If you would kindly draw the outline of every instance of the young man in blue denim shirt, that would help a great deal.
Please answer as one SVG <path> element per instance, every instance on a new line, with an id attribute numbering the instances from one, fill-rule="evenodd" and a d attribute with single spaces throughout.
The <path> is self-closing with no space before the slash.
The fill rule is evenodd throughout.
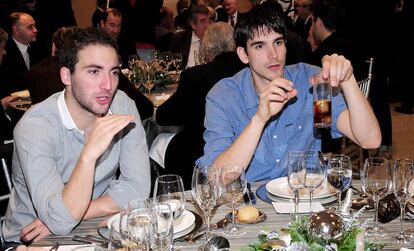
<path id="1" fill-rule="evenodd" d="M 321 80 L 329 82 L 336 90 L 340 85 L 343 90 L 332 98 L 332 121 L 331 132 L 334 138 L 343 134 L 364 148 L 377 148 L 382 140 L 378 123 L 368 102 L 358 88 L 350 61 L 338 55 L 325 56 L 322 60 L 322 68 L 302 63 L 285 67 L 286 51 L 286 27 L 281 17 L 274 11 L 259 5 L 255 7 L 242 19 L 236 24 L 235 37 L 238 55 L 242 62 L 250 65 L 231 78 L 222 79 L 207 95 L 204 139 L 206 143 L 203 157 L 196 162 L 200 165 L 213 165 L 219 168 L 230 165 L 239 165 L 245 167 L 248 181 L 254 181 L 271 179 L 286 175 L 287 153 L 293 150 L 320 150 L 320 140 L 315 136 L 312 119 L 313 113 L 313 98 L 310 90 L 312 85 Z"/>

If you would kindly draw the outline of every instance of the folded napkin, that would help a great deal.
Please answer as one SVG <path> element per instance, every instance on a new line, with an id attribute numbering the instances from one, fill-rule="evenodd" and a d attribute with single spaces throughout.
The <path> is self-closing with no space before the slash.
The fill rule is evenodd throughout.
<path id="1" fill-rule="evenodd" d="M 401 248 L 400 251 L 413 251 L 413 249 L 403 248 Z"/>
<path id="2" fill-rule="evenodd" d="M 272 204 L 276 212 L 282 214 L 289 214 L 294 212 L 294 203 L 286 202 L 272 202 Z M 308 213 L 309 211 L 309 202 L 298 203 L 298 213 Z M 313 212 L 317 212 L 325 210 L 324 209 L 320 202 L 313 202 L 312 205 Z"/>
<path id="3" fill-rule="evenodd" d="M 152 145 L 149 151 L 149 155 L 151 159 L 158 163 L 161 167 L 165 168 L 165 167 L 164 163 L 166 150 L 170 141 L 174 137 L 176 133 L 160 133 L 156 138 L 152 144 Z"/>

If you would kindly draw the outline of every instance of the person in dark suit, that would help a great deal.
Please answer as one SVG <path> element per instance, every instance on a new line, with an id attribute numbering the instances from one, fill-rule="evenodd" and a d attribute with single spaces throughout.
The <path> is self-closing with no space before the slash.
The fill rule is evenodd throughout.
<path id="1" fill-rule="evenodd" d="M 121 33 L 122 23 L 123 21 L 121 12 L 114 8 L 109 8 L 104 13 L 100 22 L 100 28 L 108 33 L 112 36 L 117 39 L 118 44 L 122 62 L 123 66 L 126 66 L 128 61 L 128 56 L 133 54 L 137 54 L 135 43 L 130 37 L 125 35 Z"/>
<path id="2" fill-rule="evenodd" d="M 238 11 L 238 7 L 237 0 L 223 0 L 223 6 L 228 16 L 228 19 L 224 22 L 227 22 L 233 26 L 233 27 L 236 25 L 238 20 L 245 14 Z"/>
<path id="3" fill-rule="evenodd" d="M 97 0 L 97 7 L 93 14 L 91 20 L 93 28 L 94 27 L 99 28 L 100 22 L 103 18 L 104 12 L 105 14 L 106 6 L 106 0 Z"/>
<path id="4" fill-rule="evenodd" d="M 227 22 L 228 20 L 228 15 L 222 4 L 223 0 L 208 0 L 209 5 L 212 7 L 216 14 L 216 19 L 213 21 L 220 22 L 218 21 Z"/>
<path id="5" fill-rule="evenodd" d="M 174 53 L 181 53 L 183 58 L 182 69 L 186 68 L 191 67 L 195 65 L 194 55 L 194 51 L 199 51 L 200 47 L 200 43 L 209 24 L 209 12 L 206 6 L 195 6 L 190 10 L 189 17 L 189 21 L 191 28 L 187 30 L 176 33 L 171 37 L 170 46 L 170 50 Z"/>
<path id="6" fill-rule="evenodd" d="M 58 53 L 65 40 L 69 39 L 69 38 L 73 33 L 76 27 L 61 27 L 53 34 L 52 43 L 52 55 L 36 64 L 25 74 L 25 78 L 28 85 L 28 89 L 30 93 L 32 104 L 35 104 L 41 102 L 51 95 L 64 89 L 64 85 L 61 80 L 60 75 L 60 66 Z"/>
<path id="7" fill-rule="evenodd" d="M 228 24 L 223 22 L 218 22 L 210 25 L 207 29 L 203 38 L 203 42 L 208 56 L 212 61 L 206 64 L 193 67 L 183 71 L 181 74 L 179 85 L 177 91 L 164 103 L 157 109 L 156 118 L 158 125 L 181 126 L 185 128 L 176 134 L 169 143 L 165 155 L 165 169 L 161 170 L 170 173 L 174 173 L 182 176 L 184 183 L 186 189 L 190 189 L 192 171 L 194 166 L 195 160 L 203 154 L 203 148 L 204 144 L 203 137 L 204 128 L 203 124 L 205 111 L 204 108 L 206 95 L 214 84 L 223 78 L 232 76 L 246 66 L 238 59 L 235 51 L 235 44 L 232 36 L 233 32 L 233 28 Z M 182 149 L 191 149 L 189 152 Z"/>
<path id="8" fill-rule="evenodd" d="M 304 41 L 307 41 L 308 35 L 309 30 L 312 25 L 312 19 L 311 21 L 312 16 L 313 2 L 312 0 L 296 0 L 294 5 L 295 11 L 296 16 L 297 16 L 296 20 L 293 25 L 293 31 L 297 33 Z"/>
<path id="9" fill-rule="evenodd" d="M 34 63 L 33 58 L 29 55 L 31 54 L 29 44 L 36 41 L 37 31 L 34 19 L 28 14 L 20 12 L 14 12 L 9 17 L 11 33 L 11 39 L 7 40 L 6 47 L 7 54 L 5 57 L 3 62 L 4 72 L 3 81 L 5 90 L 9 93 L 20 90 L 27 89 L 27 86 L 25 82 L 24 75 L 30 68 L 30 65 Z"/>
<path id="10" fill-rule="evenodd" d="M 3 144 L 4 140 L 9 140 L 13 138 L 13 131 L 14 125 L 6 116 L 5 112 L 5 108 L 7 105 L 7 101 L 12 100 L 5 97 L 4 98 L 3 93 L 0 97 L 2 100 L 0 107 L 0 124 L 2 128 L 0 131 L 0 144 Z M 8 35 L 1 27 L 0 29 L 0 67 L 1 67 L 3 56 L 6 55 L 5 45 L 7 40 L 8 40 Z M 0 73 L 0 78 L 2 75 L 0 71 Z"/>

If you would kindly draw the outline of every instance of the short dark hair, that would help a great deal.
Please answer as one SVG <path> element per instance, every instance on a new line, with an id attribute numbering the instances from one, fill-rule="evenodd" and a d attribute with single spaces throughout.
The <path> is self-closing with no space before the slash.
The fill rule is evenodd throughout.
<path id="1" fill-rule="evenodd" d="M 79 59 L 79 52 L 87 46 L 90 45 L 101 45 L 110 47 L 115 49 L 116 53 L 118 54 L 118 58 L 119 62 L 121 62 L 119 58 L 119 51 L 117 43 L 115 39 L 107 33 L 97 28 L 93 27 L 86 28 L 81 28 L 75 29 L 73 33 L 63 44 L 59 52 L 60 65 L 69 69 L 72 74 Z"/>
<path id="2" fill-rule="evenodd" d="M 326 28 L 331 31 L 342 30 L 345 24 L 345 10 L 343 6 L 335 0 L 314 0 L 312 13 L 314 18 L 314 22 L 318 18 L 321 20 Z"/>
<path id="3" fill-rule="evenodd" d="M 102 15 L 102 19 L 100 20 L 104 20 L 102 21 L 106 22 L 109 15 L 110 14 L 111 14 L 116 17 L 121 17 L 122 19 L 122 15 L 120 11 L 114 8 L 109 8 L 103 12 Z"/>
<path id="4" fill-rule="evenodd" d="M 209 11 L 207 7 L 203 5 L 197 5 L 192 7 L 189 12 L 189 16 L 188 18 L 189 22 L 193 21 L 194 23 L 197 19 L 197 14 L 207 15 L 207 16 L 209 15 Z"/>
<path id="5" fill-rule="evenodd" d="M 277 33 L 282 34 L 285 39 L 286 37 L 287 29 L 281 13 L 276 10 L 272 8 L 269 8 L 265 5 L 256 5 L 247 13 L 239 18 L 236 24 L 235 29 L 234 38 L 236 43 L 236 47 L 243 47 L 246 51 L 247 47 L 247 41 L 254 38 L 257 34 L 265 34 L 273 31 Z"/>

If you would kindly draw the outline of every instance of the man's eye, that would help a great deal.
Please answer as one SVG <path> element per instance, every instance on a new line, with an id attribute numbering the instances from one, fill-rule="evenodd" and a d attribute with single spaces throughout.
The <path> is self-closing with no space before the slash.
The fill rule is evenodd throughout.
<path id="1" fill-rule="evenodd" d="M 284 44 L 283 40 L 279 40 L 274 43 L 278 46 L 280 46 Z"/>
<path id="2" fill-rule="evenodd" d="M 263 47 L 263 45 L 261 44 L 257 44 L 256 46 L 255 44 L 255 49 L 262 49 Z"/>
<path id="3" fill-rule="evenodd" d="M 119 71 L 114 71 L 112 74 L 115 76 L 119 76 Z"/>
<path id="4" fill-rule="evenodd" d="M 98 74 L 99 71 L 96 69 L 92 69 L 88 71 L 90 72 L 88 73 L 95 74 L 95 75 Z"/>

